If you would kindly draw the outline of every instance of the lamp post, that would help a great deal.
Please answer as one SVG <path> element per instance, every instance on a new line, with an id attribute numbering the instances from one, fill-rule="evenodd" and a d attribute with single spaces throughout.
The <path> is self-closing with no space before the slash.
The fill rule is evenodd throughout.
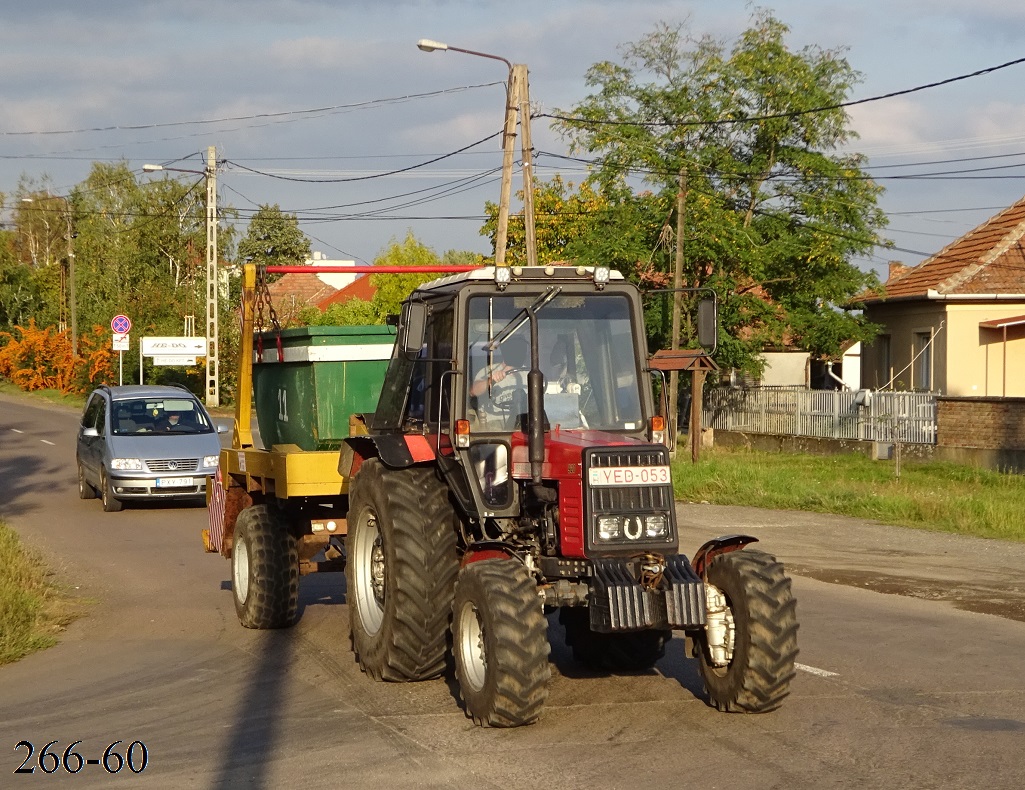
<path id="1" fill-rule="evenodd" d="M 508 219 L 511 194 L 512 165 L 517 114 L 522 128 L 521 150 L 524 187 L 524 212 L 527 266 L 537 266 L 536 234 L 533 202 L 532 159 L 533 153 L 529 122 L 530 118 L 528 76 L 526 64 L 513 64 L 501 56 L 458 47 L 423 38 L 416 44 L 419 49 L 426 52 L 441 51 L 452 51 L 501 61 L 506 64 L 508 71 L 506 108 L 503 135 L 503 163 L 495 257 L 496 266 L 504 266 L 508 233 Z"/>
<path id="2" fill-rule="evenodd" d="M 206 406 L 219 407 L 218 298 L 217 243 L 216 186 L 216 150 L 214 146 L 209 146 L 207 152 L 207 165 L 203 171 L 149 164 L 143 164 L 143 172 L 170 171 L 193 173 L 204 176 L 207 190 L 206 201 L 206 333 L 207 343 L 206 366 Z"/>
<path id="3" fill-rule="evenodd" d="M 71 349 L 73 358 L 77 358 L 78 354 L 76 279 L 75 274 L 75 256 L 73 247 L 72 214 L 71 205 L 67 197 L 46 192 L 46 198 L 59 200 L 63 202 L 65 210 L 66 230 L 66 253 L 68 265 L 69 294 L 71 331 Z M 36 199 L 27 197 L 20 200 L 25 203 L 33 203 Z"/>

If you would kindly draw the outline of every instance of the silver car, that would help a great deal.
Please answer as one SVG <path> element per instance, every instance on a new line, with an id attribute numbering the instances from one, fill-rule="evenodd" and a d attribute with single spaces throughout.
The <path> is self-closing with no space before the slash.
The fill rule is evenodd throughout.
<path id="1" fill-rule="evenodd" d="M 216 427 L 203 405 L 190 391 L 178 386 L 101 386 L 94 391 L 87 402 L 78 432 L 76 455 L 80 498 L 89 500 L 99 494 L 106 512 L 120 511 L 127 500 L 197 499 L 204 496 L 208 479 L 215 473 L 220 449 L 219 433 L 226 429 Z"/>

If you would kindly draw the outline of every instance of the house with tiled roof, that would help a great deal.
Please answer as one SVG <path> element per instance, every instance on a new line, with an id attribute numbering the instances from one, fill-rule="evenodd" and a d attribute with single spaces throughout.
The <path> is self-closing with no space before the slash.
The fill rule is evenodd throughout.
<path id="1" fill-rule="evenodd" d="M 1025 206 L 1024 197 L 913 268 L 891 263 L 889 276 L 881 291 L 864 299 L 866 317 L 884 328 L 875 341 L 863 348 L 861 359 L 862 385 L 867 388 L 928 391 L 952 397 L 1025 397 Z"/>
<path id="2" fill-rule="evenodd" d="M 317 271 L 317 267 L 355 265 L 355 261 L 326 259 L 321 253 L 315 252 L 312 258 L 306 261 L 310 273 L 286 273 L 267 287 L 279 321 L 285 327 L 293 324 L 299 313 L 304 307 L 315 306 L 324 309 L 323 305 L 343 291 L 366 279 L 357 274 Z M 364 285 L 353 292 L 363 294 L 368 287 Z"/>

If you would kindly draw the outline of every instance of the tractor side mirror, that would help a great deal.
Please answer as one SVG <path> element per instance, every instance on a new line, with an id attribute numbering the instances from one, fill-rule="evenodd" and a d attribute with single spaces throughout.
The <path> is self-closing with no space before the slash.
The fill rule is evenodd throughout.
<path id="1" fill-rule="evenodd" d="M 405 331 L 403 335 L 403 351 L 408 354 L 419 354 L 425 340 L 426 326 L 428 311 L 428 306 L 422 302 L 408 302 L 405 306 L 405 319 L 404 323 Z"/>
<path id="2" fill-rule="evenodd" d="M 697 311 L 697 331 L 699 343 L 703 348 L 714 350 L 717 344 L 717 305 L 714 296 L 699 300 Z"/>

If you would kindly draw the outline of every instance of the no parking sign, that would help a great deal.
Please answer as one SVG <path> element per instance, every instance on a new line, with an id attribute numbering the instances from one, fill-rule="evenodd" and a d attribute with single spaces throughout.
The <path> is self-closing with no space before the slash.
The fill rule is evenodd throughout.
<path id="1" fill-rule="evenodd" d="M 126 315 L 119 314 L 114 317 L 111 322 L 111 329 L 116 334 L 124 335 L 129 333 L 132 325 L 130 320 Z"/>

